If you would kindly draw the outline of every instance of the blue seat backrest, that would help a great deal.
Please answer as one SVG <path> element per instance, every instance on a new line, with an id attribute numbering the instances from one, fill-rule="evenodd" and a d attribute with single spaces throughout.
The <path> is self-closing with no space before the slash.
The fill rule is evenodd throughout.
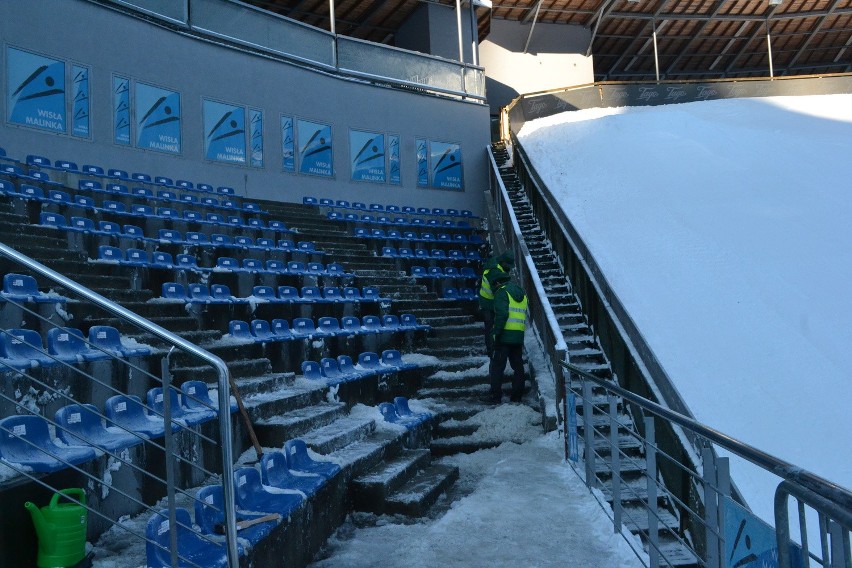
<path id="1" fill-rule="evenodd" d="M 271 325 L 272 332 L 277 336 L 282 337 L 292 337 L 290 332 L 288 320 L 277 318 L 272 320 Z"/>
<path id="2" fill-rule="evenodd" d="M 232 292 L 228 286 L 223 284 L 213 284 L 211 287 L 211 294 L 214 299 L 225 300 L 232 300 L 233 298 Z"/>
<path id="3" fill-rule="evenodd" d="M 237 338 L 247 339 L 252 337 L 248 323 L 244 321 L 238 320 L 233 320 L 229 322 L 229 332 L 232 337 Z"/>
<path id="4" fill-rule="evenodd" d="M 251 321 L 251 331 L 253 335 L 257 338 L 268 338 L 272 337 L 272 333 L 269 322 L 265 320 L 256 319 Z"/>
<path id="5" fill-rule="evenodd" d="M 167 298 L 186 300 L 186 293 L 184 288 L 181 284 L 173 282 L 166 282 L 162 284 L 162 297 Z"/>
<path id="6" fill-rule="evenodd" d="M 320 364 L 315 361 L 303 361 L 301 365 L 301 369 L 303 374 L 306 379 L 319 380 L 323 378 L 321 372 Z"/>
<path id="7" fill-rule="evenodd" d="M 358 363 L 361 367 L 368 368 L 376 368 L 379 364 L 379 358 L 377 354 L 373 352 L 361 352 L 358 357 Z"/>

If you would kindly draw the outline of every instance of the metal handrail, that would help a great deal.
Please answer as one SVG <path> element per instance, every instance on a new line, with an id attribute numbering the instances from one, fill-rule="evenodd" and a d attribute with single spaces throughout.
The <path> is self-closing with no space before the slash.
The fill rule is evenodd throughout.
<path id="1" fill-rule="evenodd" d="M 847 511 L 852 511 L 852 491 L 803 468 L 790 463 L 706 425 L 688 416 L 681 414 L 627 390 L 605 379 L 597 377 L 570 363 L 562 362 L 562 366 L 569 371 L 576 374 L 656 415 L 691 431 L 713 442 L 735 454 L 783 479 L 791 482 L 810 490 Z"/>
<path id="2" fill-rule="evenodd" d="M 134 313 L 89 289 L 0 242 L 0 255 L 26 267 L 33 272 L 74 292 L 97 306 L 114 315 L 132 323 L 169 344 L 192 354 L 214 367 L 218 374 L 219 432 L 221 440 L 222 476 L 223 480 L 233 480 L 233 455 L 230 413 L 230 394 L 229 371 L 223 360 L 211 353 Z M 235 503 L 235 494 L 233 484 L 226 481 L 223 483 L 224 503 L 224 521 L 227 543 L 227 554 L 230 566 L 235 567 L 239 566 L 237 542 Z"/>

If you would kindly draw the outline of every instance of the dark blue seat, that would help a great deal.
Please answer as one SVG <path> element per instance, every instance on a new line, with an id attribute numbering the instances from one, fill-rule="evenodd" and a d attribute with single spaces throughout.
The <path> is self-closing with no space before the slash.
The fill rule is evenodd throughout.
<path id="1" fill-rule="evenodd" d="M 324 299 L 328 302 L 341 302 L 346 301 L 339 287 L 324 287 L 323 290 L 323 295 Z"/>
<path id="2" fill-rule="evenodd" d="M 64 231 L 68 230 L 66 219 L 63 215 L 57 213 L 41 212 L 39 220 L 39 225 L 44 228 L 51 229 L 55 229 Z"/>
<path id="3" fill-rule="evenodd" d="M 359 354 L 357 364 L 360 368 L 377 373 L 385 372 L 388 370 L 383 368 L 378 355 L 373 352 L 363 352 Z"/>
<path id="4" fill-rule="evenodd" d="M 363 298 L 360 289 L 356 287 L 344 287 L 343 291 L 343 295 L 345 300 L 351 302 L 360 302 Z"/>
<path id="5" fill-rule="evenodd" d="M 194 283 L 189 285 L 188 290 L 188 298 L 190 302 L 197 304 L 224 303 L 230 303 L 228 302 L 215 302 L 210 294 L 209 288 L 206 284 Z"/>
<path id="6" fill-rule="evenodd" d="M 347 355 L 339 355 L 337 358 L 338 367 L 341 373 L 342 374 L 350 378 L 347 380 L 357 380 L 366 377 L 376 375 L 375 371 L 366 369 L 358 369 L 353 362 L 351 357 Z"/>
<path id="7" fill-rule="evenodd" d="M 193 530 L 189 511 L 183 508 L 176 507 L 175 514 L 177 541 L 178 568 L 186 568 L 200 566 L 207 568 L 227 568 L 228 564 L 227 552 L 223 543 L 215 543 L 203 538 Z M 166 508 L 157 513 L 153 514 L 146 525 L 146 547 L 147 567 L 163 568 L 172 566 L 171 555 L 171 542 L 169 522 L 169 512 Z"/>
<path id="8" fill-rule="evenodd" d="M 305 263 L 297 261 L 290 261 L 287 266 L 288 272 L 295 275 L 306 275 L 307 271 Z"/>
<path id="9" fill-rule="evenodd" d="M 477 295 L 476 291 L 472 288 L 467 287 L 459 288 L 459 298 L 465 300 L 477 300 Z"/>
<path id="10" fill-rule="evenodd" d="M 196 190 L 212 193 L 214 190 L 213 186 L 210 184 L 203 183 L 200 183 L 196 184 Z"/>
<path id="11" fill-rule="evenodd" d="M 343 266 L 339 263 L 329 263 L 325 268 L 326 275 L 336 277 L 350 277 L 354 274 L 346 272 Z"/>
<path id="12" fill-rule="evenodd" d="M 301 301 L 308 303 L 326 303 L 326 299 L 323 297 L 319 288 L 314 286 L 306 286 L 302 287 L 301 294 Z"/>
<path id="13" fill-rule="evenodd" d="M 129 341 L 125 343 L 122 338 L 120 333 L 115 327 L 99 325 L 90 327 L 88 337 L 89 341 L 95 348 L 104 350 L 120 356 L 129 357 L 133 357 L 146 356 L 151 354 L 151 350 L 148 346 Z"/>
<path id="14" fill-rule="evenodd" d="M 171 418 L 171 426 L 172 432 L 176 432 L 187 425 L 185 409 L 180 403 L 179 391 L 173 387 L 168 389 Z M 147 395 L 147 404 L 152 416 L 158 419 L 164 420 L 165 416 L 165 397 L 163 387 L 155 387 L 148 390 Z"/>
<path id="15" fill-rule="evenodd" d="M 340 371 L 337 360 L 333 358 L 322 358 L 319 363 L 321 375 L 327 380 L 330 385 L 338 384 L 347 381 L 349 378 Z"/>
<path id="16" fill-rule="evenodd" d="M 116 427 L 106 428 L 96 406 L 89 404 L 71 404 L 58 409 L 55 414 L 56 430 L 57 439 L 69 446 L 94 446 L 102 450 L 115 453 L 119 450 L 129 448 L 143 443 L 144 438 L 140 437 Z"/>
<path id="17" fill-rule="evenodd" d="M 213 284 L 210 289 L 212 298 L 216 301 L 226 301 L 235 304 L 248 304 L 249 300 L 245 298 L 240 298 L 233 296 L 229 287 L 223 284 Z"/>
<path id="18" fill-rule="evenodd" d="M 322 373 L 320 365 L 315 361 L 310 361 L 306 360 L 301 363 L 301 370 L 304 377 L 309 380 L 326 380 Z"/>
<path id="19" fill-rule="evenodd" d="M 247 322 L 239 320 L 231 320 L 229 323 L 229 334 L 232 339 L 255 343 L 255 338 L 251 333 L 250 328 Z"/>
<path id="20" fill-rule="evenodd" d="M 317 322 L 317 332 L 321 335 L 325 337 L 347 336 L 351 334 L 347 330 L 341 329 L 339 322 L 335 317 L 320 317 Z"/>
<path id="21" fill-rule="evenodd" d="M 409 406 L 409 402 L 407 398 L 399 396 L 394 398 L 394 403 L 397 413 L 401 418 L 411 420 L 416 420 L 420 422 L 431 419 L 434 415 L 430 412 L 416 413 L 412 412 Z"/>
<path id="22" fill-rule="evenodd" d="M 210 241 L 206 234 L 198 232 L 190 232 L 192 231 L 186 233 L 184 238 L 187 243 L 193 244 L 198 246 L 202 246 L 210 244 Z"/>
<path id="23" fill-rule="evenodd" d="M 250 330 L 254 338 L 256 343 L 266 343 L 280 340 L 274 333 L 273 335 L 269 322 L 265 320 L 256 319 L 251 321 Z"/>
<path id="24" fill-rule="evenodd" d="M 195 512 L 195 520 L 202 533 L 208 535 L 221 534 L 221 529 L 218 533 L 216 528 L 224 526 L 224 492 L 221 485 L 212 485 L 201 488 L 197 493 L 194 506 Z M 271 520 L 239 530 L 239 538 L 244 539 L 252 544 L 256 544 L 269 535 L 280 520 Z M 253 513 L 238 510 L 234 513 L 238 522 L 251 520 L 264 516 L 263 514 Z M 244 548 L 239 544 L 238 551 L 240 555 L 244 554 Z"/>
<path id="25" fill-rule="evenodd" d="M 40 473 L 58 471 L 66 468 L 69 464 L 77 465 L 96 458 L 96 451 L 91 447 L 58 445 L 50 436 L 47 420 L 39 415 L 15 415 L 0 420 L 0 456 L 5 461 Z"/>
<path id="26" fill-rule="evenodd" d="M 234 473 L 235 495 L 237 507 L 242 510 L 269 513 L 279 513 L 285 518 L 302 504 L 304 497 L 296 493 L 281 493 L 268 491 L 262 484 L 258 470 L 253 467 L 238 468 Z"/>
<path id="27" fill-rule="evenodd" d="M 459 300 L 459 294 L 457 289 L 453 287 L 446 287 L 443 292 L 443 298 L 447 300 Z"/>
<path id="28" fill-rule="evenodd" d="M 141 172 L 135 172 L 130 175 L 130 179 L 137 182 L 146 183 L 152 183 L 152 178 L 149 174 Z"/>
<path id="29" fill-rule="evenodd" d="M 182 284 L 171 282 L 164 282 L 162 288 L 161 297 L 173 300 L 177 300 L 185 303 L 188 299 L 186 292 Z"/>
<path id="30" fill-rule="evenodd" d="M 381 333 L 387 330 L 385 330 L 382 325 L 381 320 L 378 316 L 371 315 L 367 315 L 362 318 L 362 328 L 363 332 L 368 333 Z"/>
<path id="31" fill-rule="evenodd" d="M 381 298 L 378 288 L 374 287 L 364 287 L 362 290 L 362 294 L 364 301 L 378 302 L 385 301 L 389 301 L 389 298 Z"/>
<path id="32" fill-rule="evenodd" d="M 299 339 L 309 339 L 318 333 L 317 332 L 314 322 L 309 318 L 295 318 L 292 322 L 291 332 L 294 338 Z"/>
<path id="33" fill-rule="evenodd" d="M 400 330 L 428 330 L 432 327 L 426 324 L 422 324 L 418 322 L 416 316 L 413 314 L 402 314 L 400 317 Z"/>
<path id="34" fill-rule="evenodd" d="M 279 299 L 288 303 L 299 303 L 302 301 L 297 288 L 290 286 L 278 286 L 278 295 Z"/>
<path id="35" fill-rule="evenodd" d="M 288 320 L 277 318 L 271 321 L 271 330 L 274 336 L 280 341 L 289 341 L 294 339 L 290 330 Z"/>
<path id="36" fill-rule="evenodd" d="M 163 176 L 154 176 L 154 183 L 160 185 L 169 187 L 174 186 L 174 182 L 172 178 L 167 177 Z"/>
<path id="37" fill-rule="evenodd" d="M 398 350 L 393 349 L 389 349 L 382 352 L 381 357 L 381 364 L 399 371 L 418 368 L 418 365 L 413 363 L 407 363 L 403 362 L 401 354 Z"/>
<path id="38" fill-rule="evenodd" d="M 263 302 L 282 303 L 284 302 L 275 295 L 274 287 L 269 286 L 253 286 L 252 296 L 256 299 Z"/>
<path id="39" fill-rule="evenodd" d="M 381 317 L 382 326 L 386 329 L 393 331 L 398 331 L 400 328 L 400 324 L 399 317 L 395 315 L 391 314 L 387 314 Z"/>
<path id="40" fill-rule="evenodd" d="M 130 192 L 134 197 L 141 198 L 145 200 L 149 200 L 154 198 L 154 195 L 151 189 L 143 187 L 136 186 L 136 187 L 131 188 Z"/>
<path id="41" fill-rule="evenodd" d="M 46 367 L 58 364 L 56 360 L 46 354 L 41 337 L 38 332 L 26 329 L 10 329 L 5 331 L 0 331 L 0 368 L 9 367 L 19 370 L 23 370 L 41 366 Z"/>
<path id="42" fill-rule="evenodd" d="M 341 328 L 345 331 L 352 335 L 356 335 L 365 332 L 362 328 L 361 323 L 358 317 L 354 316 L 344 316 L 341 320 Z"/>
<path id="43" fill-rule="evenodd" d="M 62 327 L 56 327 L 48 330 L 47 337 L 47 341 L 48 353 L 52 355 L 57 359 L 64 362 L 72 364 L 79 362 L 85 362 L 110 359 L 111 357 L 109 353 L 92 348 L 84 341 L 83 334 L 79 329 Z"/>
<path id="44" fill-rule="evenodd" d="M 403 422 L 401 418 L 397 413 L 395 405 L 392 403 L 387 402 L 383 402 L 378 405 L 378 407 L 383 418 L 387 422 L 397 424 L 402 424 Z"/>
<path id="45" fill-rule="evenodd" d="M 306 196 L 304 197 L 303 198 L 303 204 L 308 205 L 315 205 L 313 206 L 319 205 L 319 200 L 315 197 Z"/>
<path id="46" fill-rule="evenodd" d="M 262 456 L 260 468 L 262 484 L 269 486 L 284 489 L 293 489 L 301 491 L 306 495 L 310 495 L 316 492 L 325 482 L 326 478 L 317 474 L 306 474 L 294 475 L 290 470 L 286 455 L 281 451 L 275 450 L 266 453 Z"/>
<path id="47" fill-rule="evenodd" d="M 203 269 L 199 266 L 197 262 L 197 258 L 193 255 L 185 254 L 178 254 L 175 260 L 175 264 L 177 268 L 184 270 L 189 270 L 198 272 L 203 271 L 210 270 L 208 269 Z"/>
<path id="48" fill-rule="evenodd" d="M 194 184 L 191 182 L 186 180 L 182 180 L 178 179 L 175 183 L 175 187 L 183 189 L 187 189 L 191 190 L 194 189 Z"/>
<path id="49" fill-rule="evenodd" d="M 174 268 L 173 259 L 171 254 L 166 252 L 157 251 L 152 254 L 150 267 L 153 268 L 170 270 Z"/>
<path id="50" fill-rule="evenodd" d="M 218 418 L 218 401 L 214 401 L 210 396 L 207 384 L 199 380 L 191 380 L 184 382 L 181 386 L 182 395 L 181 398 L 181 403 L 186 414 L 187 423 L 191 425 L 198 424 Z M 235 403 L 230 410 L 232 413 L 238 410 Z"/>
<path id="51" fill-rule="evenodd" d="M 54 163 L 54 169 L 61 170 L 68 172 L 79 172 L 79 168 L 77 163 L 66 160 L 56 160 Z"/>
<path id="52" fill-rule="evenodd" d="M 329 478 L 340 472 L 340 465 L 329 461 L 319 461 L 312 459 L 308 453 L 307 447 L 304 441 L 300 439 L 294 439 L 286 442 L 284 448 L 290 469 L 296 471 L 314 473 Z"/>
<path id="53" fill-rule="evenodd" d="M 6 273 L 3 279 L 3 288 L 0 296 L 4 299 L 19 302 L 52 303 L 63 303 L 67 302 L 67 298 L 54 293 L 49 294 L 40 292 L 37 286 L 37 282 L 33 276 L 14 273 Z"/>

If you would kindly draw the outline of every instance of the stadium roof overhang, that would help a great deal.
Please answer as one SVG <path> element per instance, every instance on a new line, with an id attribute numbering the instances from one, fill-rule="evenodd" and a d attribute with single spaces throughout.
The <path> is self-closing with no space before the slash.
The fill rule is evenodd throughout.
<path id="1" fill-rule="evenodd" d="M 587 54 L 594 56 L 595 80 L 654 80 L 658 69 L 661 79 L 680 80 L 769 76 L 770 60 L 776 76 L 840 73 L 852 71 L 852 0 L 492 0 L 490 9 L 481 5 L 490 3 L 476 0 L 480 41 L 489 34 L 491 19 L 583 26 L 590 31 L 592 38 Z M 397 31 L 420 4 L 429 3 L 454 6 L 457 0 L 333 0 L 336 33 L 393 46 Z M 330 29 L 331 0 L 250 0 L 249 3 L 320 28 Z"/>

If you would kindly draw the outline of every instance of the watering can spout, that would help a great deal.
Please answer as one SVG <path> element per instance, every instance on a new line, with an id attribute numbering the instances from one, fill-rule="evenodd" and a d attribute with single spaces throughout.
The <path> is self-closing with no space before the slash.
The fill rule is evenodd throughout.
<path id="1" fill-rule="evenodd" d="M 48 540 L 45 536 L 53 532 L 51 526 L 44 517 L 41 510 L 34 503 L 27 501 L 24 506 L 29 511 L 33 521 L 34 526 L 38 535 L 40 542 Z"/>

